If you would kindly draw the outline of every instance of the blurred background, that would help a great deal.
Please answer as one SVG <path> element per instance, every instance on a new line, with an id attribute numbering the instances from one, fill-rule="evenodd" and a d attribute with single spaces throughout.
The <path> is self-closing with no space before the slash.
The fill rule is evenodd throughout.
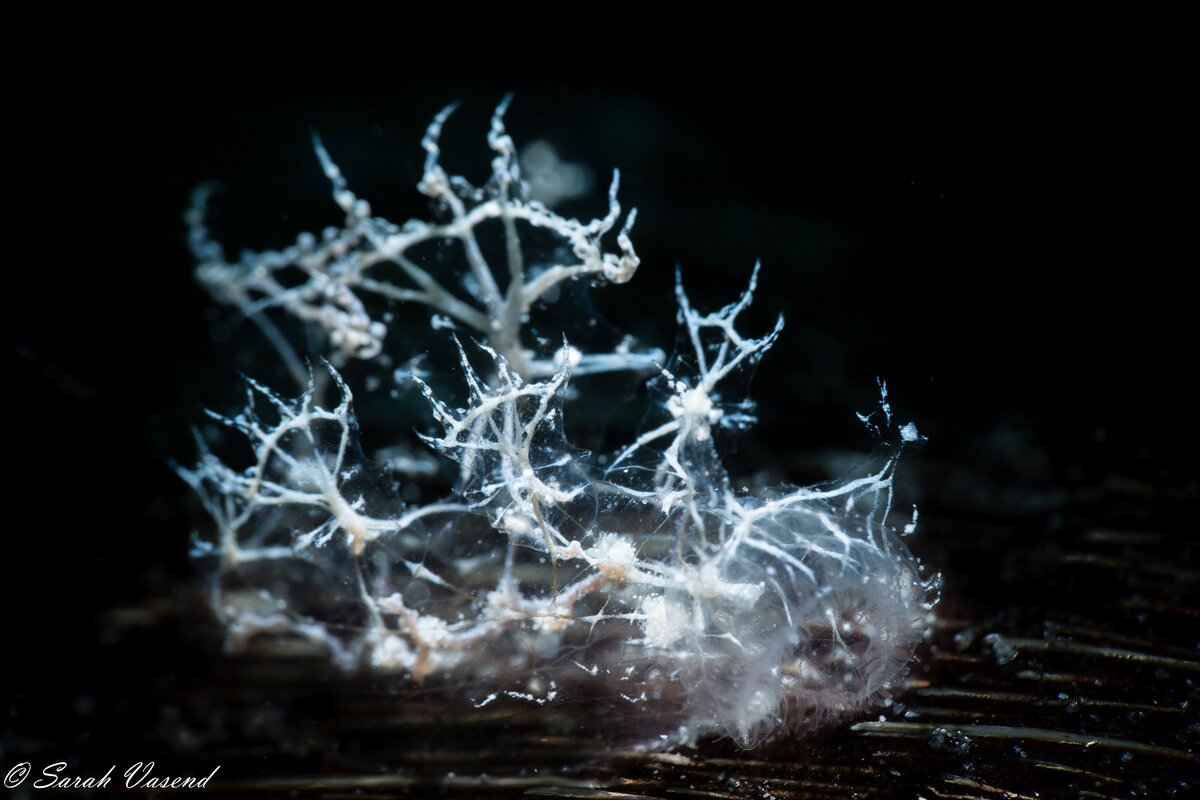
<path id="1" fill-rule="evenodd" d="M 424 161 L 419 141 L 431 116 L 450 101 L 462 101 L 442 139 L 445 165 L 480 182 L 489 174 L 484 138 L 491 109 L 507 91 L 516 93 L 507 124 L 518 144 L 547 141 L 560 158 L 590 170 L 595 187 L 558 210 L 585 218 L 602 214 L 610 170 L 621 168 L 621 202 L 639 210 L 633 238 L 643 263 L 632 283 L 592 293 L 599 314 L 648 343 L 669 348 L 674 336 L 674 269 L 679 265 L 694 304 L 713 309 L 741 291 L 757 258 L 763 262 L 758 294 L 744 330 L 764 332 L 782 312 L 787 328 L 754 379 L 760 421 L 731 462 L 734 474 L 796 483 L 836 476 L 875 445 L 854 414 L 873 410 L 883 377 L 898 417 L 915 421 L 929 442 L 901 468 L 902 491 L 932 520 L 1039 520 L 1020 541 L 1052 537 L 1067 509 L 1093 500 L 1115 481 L 1193 501 L 1198 490 L 1190 384 L 1196 337 L 1188 204 L 1195 182 L 1183 172 L 1188 139 L 1181 77 L 1107 63 L 846 63 L 734 74 L 717 69 L 625 78 L 395 70 L 364 80 L 278 68 L 229 76 L 165 59 L 166 92 L 133 70 L 30 110 L 24 129 L 30 149 L 16 151 L 19 198 L 33 211 L 28 253 L 12 265 L 3 338 L 6 416 L 17 478 L 7 491 L 31 516 L 9 531 L 5 608 L 35 610 L 6 616 L 14 651 L 13 731 L 44 710 L 57 721 L 76 713 L 73 697 L 103 697 L 107 679 L 79 659 L 106 647 L 95 613 L 189 592 L 188 534 L 200 520 L 166 460 L 190 458 L 189 429 L 206 406 L 230 411 L 240 394 L 237 371 L 257 369 L 241 338 L 258 336 L 212 304 L 192 278 L 182 218 L 191 190 L 203 180 L 221 183 L 212 229 L 231 249 L 274 247 L 340 219 L 310 146 L 317 130 L 357 193 L 393 222 L 428 213 L 414 186 Z M 1022 579 L 990 574 L 1007 555 L 996 542 L 964 550 L 974 527 L 937 534 L 909 544 L 932 568 L 947 571 L 947 613 L 976 621 L 1021 605 Z M 1193 545 L 1190 516 L 1172 505 L 1157 557 L 1171 564 Z M 1186 614 L 1166 639 L 1194 648 L 1195 618 Z M 66 698 L 50 697 L 51 684 L 90 687 Z M 68 738 L 96 729 L 64 723 Z M 100 658 L 97 671 L 123 668 Z"/>

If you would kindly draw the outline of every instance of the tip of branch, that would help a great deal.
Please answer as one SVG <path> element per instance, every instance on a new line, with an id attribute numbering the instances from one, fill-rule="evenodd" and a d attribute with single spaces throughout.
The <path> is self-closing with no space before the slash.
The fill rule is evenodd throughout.
<path id="1" fill-rule="evenodd" d="M 460 101 L 454 101 L 446 106 L 434 116 L 427 129 L 421 143 L 422 147 L 428 152 L 433 153 L 437 152 L 438 147 L 437 143 L 441 133 L 444 123 L 448 118 L 460 105 Z"/>
<path id="2" fill-rule="evenodd" d="M 318 132 L 315 128 L 310 131 L 310 135 L 314 151 L 321 165 L 323 172 L 328 179 L 336 183 L 341 176 L 340 170 L 330 156 Z"/>
<path id="3" fill-rule="evenodd" d="M 514 97 L 513 92 L 509 91 L 497 105 L 493 114 L 493 125 L 500 123 L 502 128 L 502 121 Z"/>

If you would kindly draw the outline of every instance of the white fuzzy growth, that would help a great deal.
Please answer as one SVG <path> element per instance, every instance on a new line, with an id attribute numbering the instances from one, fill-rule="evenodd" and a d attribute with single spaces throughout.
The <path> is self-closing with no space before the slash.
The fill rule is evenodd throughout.
<path id="1" fill-rule="evenodd" d="M 664 651 L 670 648 L 693 628 L 694 624 L 688 607 L 658 595 L 650 595 L 642 601 L 639 610 L 643 617 L 642 624 L 644 636 L 642 643 L 647 649 Z"/>
<path id="2" fill-rule="evenodd" d="M 196 554 L 219 562 L 216 603 L 235 647 L 290 637 L 326 649 L 340 667 L 394 672 L 418 683 L 466 677 L 480 685 L 479 707 L 505 697 L 546 703 L 566 694 L 553 676 L 641 705 L 671 694 L 662 733 L 669 742 L 690 742 L 702 735 L 731 736 L 743 744 L 866 708 L 901 676 L 926 623 L 932 586 L 887 521 L 895 466 L 902 447 L 922 440 L 913 423 L 896 426 L 883 382 L 879 413 L 859 416 L 893 447 L 889 456 L 866 473 L 816 487 L 739 493 L 723 466 L 717 444 L 755 422 L 745 388 L 753 368 L 780 335 L 782 320 L 759 338 L 738 331 L 738 318 L 754 299 L 759 267 L 737 301 L 708 314 L 696 310 L 677 280 L 680 345 L 669 362 L 659 350 L 637 352 L 627 339 L 608 353 L 585 353 L 565 341 L 557 352 L 532 353 L 519 336 L 529 306 L 561 282 L 581 274 L 621 284 L 631 278 L 638 262 L 627 235 L 632 212 L 617 237 L 618 252 L 604 252 L 599 241 L 620 219 L 614 179 L 607 216 L 586 224 L 561 218 L 525 196 L 513 144 L 502 123 L 507 101 L 497 109 L 487 141 L 494 155 L 489 184 L 478 189 L 441 169 L 438 138 L 451 108 L 436 117 L 422 142 L 428 155 L 419 189 L 439 203 L 449 219 L 396 226 L 371 216 L 318 140 L 316 150 L 347 220 L 344 227 L 232 266 L 209 240 L 199 208 L 189 214 L 201 280 L 218 296 L 252 314 L 272 305 L 319 324 L 345 357 L 376 358 L 386 331 L 359 300 L 363 292 L 425 304 L 436 311 L 433 327 L 476 331 L 489 370 L 481 377 L 459 344 L 459 363 L 468 391 L 464 408 L 451 407 L 413 370 L 403 372 L 426 396 L 437 432 L 423 437 L 433 450 L 458 464 L 454 496 L 421 506 L 405 506 L 388 473 L 362 456 L 350 391 L 332 365 L 325 365 L 340 398 L 323 405 L 311 374 L 301 397 L 290 401 L 251 381 L 242 413 L 215 417 L 247 441 L 249 466 L 235 469 L 199 436 L 199 463 L 179 470 L 216 524 L 214 535 L 197 543 Z M 569 377 L 657 364 L 652 403 L 637 439 L 600 461 L 571 446 L 563 431 Z M 414 244 L 445 238 L 460 244 L 468 296 L 455 295 L 407 257 Z M 554 232 L 575 260 L 535 270 L 525 268 L 516 222 Z M 505 231 L 507 267 L 501 278 L 483 258 L 474 230 L 491 219 Z M 374 267 L 385 262 L 397 266 L 413 285 L 402 287 L 376 281 Z M 309 278 L 300 288 L 282 289 L 274 272 L 298 265 Z M 419 461 L 401 450 L 393 466 Z M 362 624 L 342 625 L 350 607 Z"/>

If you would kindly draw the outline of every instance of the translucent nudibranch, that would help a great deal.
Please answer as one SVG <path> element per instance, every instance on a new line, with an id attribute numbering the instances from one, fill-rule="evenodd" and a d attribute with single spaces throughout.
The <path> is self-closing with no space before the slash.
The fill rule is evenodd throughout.
<path id="1" fill-rule="evenodd" d="M 332 362 L 308 374 L 301 396 L 291 400 L 250 380 L 246 408 L 232 416 L 213 415 L 250 443 L 242 468 L 232 466 L 200 435 L 198 464 L 179 469 L 216 525 L 195 548 L 218 567 L 213 603 L 233 647 L 294 637 L 314 642 L 342 669 L 390 674 L 413 685 L 464 687 L 476 706 L 514 698 L 540 705 L 584 698 L 626 706 L 649 741 L 679 745 L 725 735 L 745 746 L 862 711 L 882 699 L 905 672 L 929 622 L 937 591 L 889 522 L 894 468 L 905 446 L 921 439 L 914 425 L 894 425 L 884 386 L 879 412 L 865 419 L 880 435 L 883 456 L 863 474 L 821 486 L 753 492 L 735 488 L 720 459 L 719 444 L 754 423 L 754 407 L 745 394 L 751 372 L 782 331 L 782 320 L 757 339 L 738 332 L 738 318 L 753 299 L 759 268 L 738 300 L 712 313 L 697 312 L 677 279 L 679 339 L 671 359 L 623 340 L 607 352 L 581 352 L 566 329 L 558 347 L 530 334 L 525 325 L 535 302 L 550 302 L 563 281 L 626 282 L 639 264 L 629 237 L 632 211 L 617 234 L 617 252 L 607 252 L 602 241 L 621 217 L 614 180 L 606 216 L 586 224 L 564 219 L 526 195 L 514 146 L 502 123 L 507 101 L 495 113 L 488 141 L 495 155 L 491 180 L 479 189 L 441 170 L 437 140 L 449 110 L 437 116 L 423 142 L 429 156 L 419 188 L 437 202 L 438 221 L 395 224 L 372 216 L 318 142 L 318 155 L 346 217 L 344 227 L 230 264 L 208 236 L 201 205 L 189 213 L 199 276 L 218 298 L 257 320 L 286 363 L 300 360 L 266 313 L 293 315 L 326 336 L 331 362 L 380 358 L 388 332 L 363 297 L 428 306 L 447 325 L 478 332 L 478 343 L 457 345 L 467 402 L 453 407 L 417 374 L 405 374 L 427 397 L 434 426 L 422 439 L 458 467 L 452 495 L 424 505 L 407 505 L 396 470 L 363 456 L 350 389 Z M 651 401 L 639 433 L 628 445 L 598 458 L 571 446 L 562 419 L 580 399 L 567 399 L 571 374 L 651 373 Z M 453 285 L 428 271 L 409 251 L 430 238 L 459 244 L 463 270 Z M 496 269 L 476 238 L 490 226 L 504 244 Z M 527 247 L 534 230 L 560 238 L 560 247 Z M 274 271 L 299 267 L 306 282 L 276 281 Z"/>

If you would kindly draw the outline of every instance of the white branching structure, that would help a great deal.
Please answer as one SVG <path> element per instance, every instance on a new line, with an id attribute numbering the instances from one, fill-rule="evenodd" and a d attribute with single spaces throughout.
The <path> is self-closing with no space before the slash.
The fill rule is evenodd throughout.
<path id="1" fill-rule="evenodd" d="M 620 216 L 613 185 L 608 216 L 585 225 L 562 219 L 523 197 L 513 146 L 502 125 L 503 103 L 492 123 L 493 178 L 483 190 L 446 176 L 438 164 L 437 138 L 449 110 L 436 117 L 424 140 L 429 156 L 420 188 L 450 211 L 447 223 L 394 226 L 372 217 L 317 145 L 348 225 L 324 238 L 229 266 L 200 233 L 201 278 L 213 291 L 248 310 L 270 303 L 318 323 L 344 355 L 367 359 L 379 352 L 383 328 L 363 314 L 360 292 L 424 303 L 480 334 L 481 342 L 458 347 L 468 394 L 463 408 L 452 407 L 415 374 L 438 429 L 424 440 L 459 466 L 455 490 L 449 499 L 408 507 L 390 474 L 362 456 L 350 391 L 331 364 L 323 365 L 341 394 L 335 405 L 318 402 L 313 384 L 294 401 L 250 381 L 246 409 L 222 421 L 251 445 L 240 469 L 215 456 L 201 437 L 199 464 L 179 470 L 215 523 L 215 533 L 199 540 L 196 551 L 219 565 L 215 601 L 234 648 L 291 638 L 314 643 L 342 668 L 394 672 L 415 683 L 465 684 L 479 706 L 501 697 L 545 704 L 560 697 L 616 699 L 642 715 L 656 742 L 689 743 L 704 735 L 729 735 L 744 744 L 858 711 L 881 699 L 905 670 L 930 616 L 933 587 L 889 523 L 893 472 L 903 444 L 920 439 L 913 425 L 895 426 L 884 393 L 876 426 L 888 452 L 864 474 L 827 485 L 755 493 L 735 489 L 718 456 L 721 441 L 754 423 L 753 405 L 744 395 L 752 370 L 781 333 L 782 319 L 762 337 L 744 336 L 737 321 L 753 300 L 759 268 L 738 301 L 709 314 L 696 311 L 678 281 L 680 342 L 652 385 L 652 405 L 634 442 L 601 460 L 570 446 L 562 425 L 571 371 L 642 368 L 647 355 L 628 352 L 580 354 L 565 341 L 556 353 L 533 353 L 521 339 L 521 316 L 555 283 L 586 276 L 624 283 L 638 264 L 624 224 L 615 254 L 601 252 L 599 241 Z M 459 298 L 405 255 L 414 242 L 445 237 L 462 243 L 465 299 Z M 515 223 L 549 228 L 570 243 L 574 261 L 528 270 Z M 473 229 L 484 218 L 502 222 L 509 255 L 504 289 L 475 246 Z M 301 265 L 309 282 L 287 290 L 272 280 L 278 264 Z M 398 266 L 414 287 L 387 285 L 372 270 L 385 262 Z M 469 361 L 475 347 L 491 367 L 483 377 Z"/>
<path id="2" fill-rule="evenodd" d="M 342 228 L 327 228 L 321 236 L 303 233 L 290 248 L 247 254 L 233 264 L 227 261 L 222 247 L 209 237 L 204 214 L 212 190 L 205 186 L 196 191 L 187 218 L 199 280 L 218 301 L 236 307 L 260 325 L 295 370 L 298 358 L 263 312 L 274 307 L 325 332 L 334 364 L 350 358 L 371 359 L 381 354 L 388 326 L 369 312 L 366 297 L 424 305 L 443 317 L 445 326 L 457 324 L 483 337 L 523 377 L 547 376 L 556 370 L 553 363 L 522 339 L 522 330 L 536 302 L 550 298 L 562 282 L 583 277 L 596 282 L 625 283 L 633 277 L 640 262 L 629 237 L 637 212 L 631 209 L 615 236 L 616 252 L 606 251 L 602 240 L 614 230 L 622 215 L 618 200 L 619 172 L 613 171 L 606 215 L 586 223 L 562 217 L 528 196 L 513 141 L 503 125 L 508 98 L 494 112 L 487 142 L 494 154 L 491 179 L 479 188 L 460 176 L 449 176 L 440 164 L 439 138 L 453 105 L 438 113 L 421 141 L 427 155 L 418 190 L 434 200 L 443 220 L 434 223 L 412 219 L 400 226 L 372 215 L 370 204 L 357 196 L 317 136 L 313 144 L 326 177 L 332 183 L 334 200 L 346 217 Z M 465 268 L 454 285 L 440 281 L 417 253 L 423 244 L 457 242 Z M 642 353 L 575 355 L 580 367 L 589 371 L 646 370 L 661 351 Z M 558 240 L 550 259 L 530 264 L 522 242 L 522 230 L 536 230 Z M 486 258 L 479 237 L 489 222 L 501 226 L 504 267 L 498 270 Z M 305 279 L 291 286 L 280 278 L 288 268 L 298 268 Z"/>

